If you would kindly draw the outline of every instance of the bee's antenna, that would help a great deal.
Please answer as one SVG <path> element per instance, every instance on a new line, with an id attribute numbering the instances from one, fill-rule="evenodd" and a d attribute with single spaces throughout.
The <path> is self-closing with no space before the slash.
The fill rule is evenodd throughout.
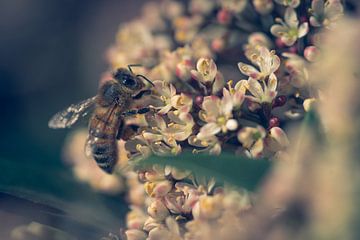
<path id="1" fill-rule="evenodd" d="M 144 65 L 140 64 L 130 64 L 129 63 L 128 68 L 131 73 L 133 73 L 132 68 L 133 67 L 141 67 Z"/>
<path id="2" fill-rule="evenodd" d="M 139 74 L 135 76 L 140 77 L 141 77 L 151 84 L 153 86 L 155 85 L 146 77 L 143 75 Z"/>

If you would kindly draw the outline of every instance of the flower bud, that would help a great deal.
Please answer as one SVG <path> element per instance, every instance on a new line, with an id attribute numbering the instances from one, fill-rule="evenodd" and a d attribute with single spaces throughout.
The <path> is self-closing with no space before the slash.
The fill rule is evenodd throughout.
<path id="1" fill-rule="evenodd" d="M 288 146 L 289 145 L 289 141 L 286 134 L 281 128 L 277 127 L 274 127 L 270 129 L 270 135 L 271 139 L 275 141 L 277 144 L 279 149 L 282 149 Z"/>
<path id="2" fill-rule="evenodd" d="M 192 64 L 190 60 L 184 60 L 176 65 L 176 68 L 175 73 L 177 77 L 184 81 L 188 81 L 191 77 L 191 73 L 190 72 L 192 68 Z"/>
<path id="3" fill-rule="evenodd" d="M 274 127 L 278 127 L 280 125 L 280 121 L 278 117 L 272 117 L 269 121 L 269 127 L 270 129 Z"/>
<path id="4" fill-rule="evenodd" d="M 150 206 L 148 207 L 147 211 L 150 216 L 154 219 L 160 221 L 164 220 L 169 214 L 169 212 L 165 205 L 163 203 L 160 199 L 156 199 L 156 200 L 152 202 Z"/>
<path id="5" fill-rule="evenodd" d="M 223 9 L 220 10 L 217 14 L 217 20 L 220 24 L 224 24 L 224 25 L 228 24 L 231 20 L 232 17 L 232 13 L 228 10 L 223 8 Z"/>
<path id="6" fill-rule="evenodd" d="M 220 52 L 224 49 L 225 45 L 225 40 L 222 38 L 216 38 L 212 40 L 211 45 L 212 50 L 214 50 L 216 52 Z"/>
<path id="7" fill-rule="evenodd" d="M 273 8 L 273 4 L 272 0 L 253 0 L 253 4 L 255 8 L 256 11 L 261 14 L 266 14 L 270 12 Z"/>
<path id="8" fill-rule="evenodd" d="M 129 229 L 131 230 L 126 230 L 125 232 L 127 239 L 128 240 L 145 240 L 147 238 L 146 233 L 140 230 L 134 229 Z"/>
<path id="9" fill-rule="evenodd" d="M 238 127 L 238 122 L 234 119 L 229 119 L 226 123 L 226 127 L 228 130 L 233 131 L 237 129 Z"/>
<path id="10" fill-rule="evenodd" d="M 200 58 L 197 62 L 196 66 L 197 70 L 198 71 L 192 70 L 191 72 L 191 76 L 196 80 L 198 80 L 202 82 L 212 82 L 214 79 L 217 73 L 217 67 L 215 63 L 212 59 L 208 58 Z"/>
<path id="11" fill-rule="evenodd" d="M 307 112 L 309 112 L 309 111 L 314 109 L 316 103 L 316 99 L 314 98 L 307 98 L 309 99 L 305 99 L 303 103 L 304 110 Z"/>
<path id="12" fill-rule="evenodd" d="M 126 220 L 127 228 L 132 229 L 142 229 L 143 226 L 146 219 L 146 215 L 145 214 L 141 209 L 137 208 L 133 208 L 130 212 L 127 213 Z"/>
<path id="13" fill-rule="evenodd" d="M 272 108 L 280 107 L 284 105 L 286 103 L 287 99 L 287 97 L 283 95 L 279 95 L 281 96 L 277 96 L 273 101 L 272 104 Z"/>
<path id="14" fill-rule="evenodd" d="M 305 48 L 304 52 L 304 56 L 308 61 L 312 62 L 316 61 L 317 57 L 318 59 L 319 54 L 319 50 L 314 46 L 309 46 Z"/>

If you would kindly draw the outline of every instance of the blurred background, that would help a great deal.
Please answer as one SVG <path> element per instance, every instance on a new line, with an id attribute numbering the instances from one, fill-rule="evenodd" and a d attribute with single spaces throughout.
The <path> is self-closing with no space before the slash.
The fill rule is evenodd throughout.
<path id="1" fill-rule="evenodd" d="M 0 2 L 0 102 L 1 106 L 0 121 L 1 142 L 0 147 L 0 166 L 1 170 L 0 183 L 1 189 L 11 188 L 0 195 L 0 239 L 10 239 L 9 231 L 17 225 L 26 224 L 33 220 L 56 226 L 61 225 L 61 214 L 37 202 L 30 202 L 25 195 L 24 198 L 14 197 L 11 193 L 11 189 L 27 189 L 30 194 L 43 193 L 51 196 L 64 195 L 66 199 L 77 200 L 77 194 L 90 191 L 87 186 L 71 186 L 75 189 L 82 188 L 76 193 L 70 190 L 66 194 L 59 191 L 72 181 L 71 171 L 61 162 L 61 150 L 67 130 L 54 131 L 47 127 L 47 122 L 52 115 L 70 104 L 95 95 L 99 78 L 108 67 L 104 56 L 108 47 L 112 44 L 120 24 L 133 18 L 140 13 L 143 0 L 124 1 L 120 0 L 89 0 L 85 1 L 67 0 L 29 0 L 9 0 Z M 75 225 L 71 230 L 76 234 L 86 234 L 86 225 L 81 233 L 76 232 L 79 227 Z M 57 179 L 56 184 L 48 180 L 52 177 Z M 47 166 L 43 172 L 38 166 Z M 115 214 L 121 219 L 120 212 Z M 63 170 L 59 176 L 58 169 Z"/>

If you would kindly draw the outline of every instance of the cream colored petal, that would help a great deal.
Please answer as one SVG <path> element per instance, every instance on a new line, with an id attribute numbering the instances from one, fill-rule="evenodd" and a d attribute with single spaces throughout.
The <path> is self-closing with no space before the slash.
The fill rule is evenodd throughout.
<path id="1" fill-rule="evenodd" d="M 271 67 L 270 72 L 275 72 L 280 66 L 280 62 L 281 64 L 280 58 L 276 55 L 274 54 L 271 58 Z"/>
<path id="2" fill-rule="evenodd" d="M 220 111 L 220 103 L 221 101 L 219 97 L 215 96 L 208 96 L 204 98 L 202 105 L 202 109 L 205 111 L 206 115 L 214 116 L 215 117 L 219 115 Z"/>
<path id="3" fill-rule="evenodd" d="M 233 103 L 232 98 L 229 91 L 225 88 L 223 88 L 223 96 L 221 100 L 221 108 L 220 108 L 222 113 L 226 116 L 230 116 L 233 108 Z"/>
<path id="4" fill-rule="evenodd" d="M 284 26 L 279 24 L 276 24 L 271 27 L 270 31 L 274 36 L 279 37 L 283 36 L 288 30 L 288 28 Z"/>
<path id="5" fill-rule="evenodd" d="M 285 12 L 284 17 L 285 22 L 291 27 L 293 28 L 297 28 L 297 27 L 299 23 L 296 13 L 294 9 L 290 7 L 288 7 Z"/>
<path id="6" fill-rule="evenodd" d="M 298 32 L 298 38 L 302 38 L 303 37 L 308 33 L 309 29 L 308 23 L 304 22 L 306 23 L 302 23 L 299 27 Z"/>
<path id="7" fill-rule="evenodd" d="M 277 87 L 277 78 L 275 74 L 273 73 L 269 76 L 268 85 L 267 83 L 268 89 L 268 90 L 273 91 L 275 91 Z"/>
<path id="8" fill-rule="evenodd" d="M 160 114 L 165 114 L 171 110 L 172 108 L 171 104 L 167 104 L 166 106 L 162 107 L 160 111 L 157 112 Z"/>
<path id="9" fill-rule="evenodd" d="M 257 98 L 261 99 L 263 97 L 264 93 L 263 89 L 261 85 L 257 80 L 250 78 L 248 81 L 247 87 L 251 94 Z"/>
<path id="10" fill-rule="evenodd" d="M 243 80 L 245 79 L 241 80 L 235 84 L 235 88 L 234 86 L 235 91 L 245 94 L 246 90 L 247 80 Z"/>
<path id="11" fill-rule="evenodd" d="M 263 148 L 264 150 L 264 143 L 262 139 L 258 139 L 260 140 L 257 140 L 253 146 L 251 147 L 250 151 L 253 157 L 257 158 L 261 156 L 262 154 Z"/>
<path id="12" fill-rule="evenodd" d="M 251 77 L 255 79 L 259 79 L 260 77 L 260 72 L 254 67 L 250 65 L 242 63 L 241 61 L 239 64 L 238 62 L 238 66 L 240 70 L 243 74 Z"/>
<path id="13" fill-rule="evenodd" d="M 200 131 L 197 135 L 197 138 L 201 140 L 204 140 L 210 137 L 214 137 L 213 136 L 221 131 L 221 127 L 219 126 L 215 123 L 207 123 L 207 124 L 202 127 L 201 127 Z"/>

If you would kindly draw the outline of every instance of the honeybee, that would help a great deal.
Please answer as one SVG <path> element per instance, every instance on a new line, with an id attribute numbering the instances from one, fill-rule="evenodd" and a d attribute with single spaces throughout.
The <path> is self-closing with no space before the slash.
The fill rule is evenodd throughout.
<path id="1" fill-rule="evenodd" d="M 153 83 L 143 75 L 135 75 L 130 67 L 141 65 L 128 65 L 128 69 L 124 68 L 117 69 L 113 74 L 113 79 L 106 82 L 100 87 L 96 96 L 71 105 L 66 109 L 55 114 L 49 121 L 48 126 L 53 129 L 64 128 L 69 128 L 81 118 L 85 116 L 90 112 L 93 111 L 92 115 L 89 122 L 89 134 L 85 149 L 88 155 L 92 155 L 101 169 L 108 173 L 112 173 L 114 166 L 117 162 L 118 154 L 116 141 L 121 138 L 123 130 L 123 121 L 126 116 L 137 114 L 143 114 L 149 111 L 151 108 L 145 108 L 129 110 L 129 107 L 133 99 L 139 99 L 145 94 L 151 92 L 149 88 L 144 90 L 145 84 L 142 79 L 147 80 L 153 87 Z"/>

